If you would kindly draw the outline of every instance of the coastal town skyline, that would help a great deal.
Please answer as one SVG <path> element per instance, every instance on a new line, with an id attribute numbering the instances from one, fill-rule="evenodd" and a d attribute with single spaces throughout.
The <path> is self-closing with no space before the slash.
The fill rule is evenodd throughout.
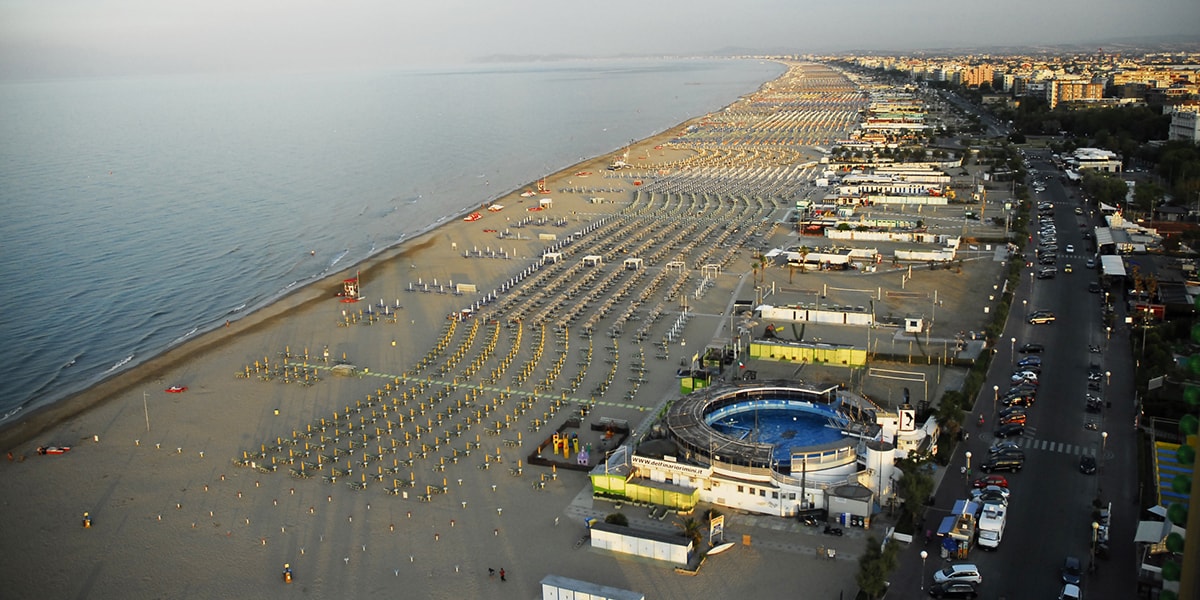
<path id="1" fill-rule="evenodd" d="M 732 8 L 722 4 L 670 1 L 647 4 L 566 5 L 536 0 L 492 6 L 461 2 L 392 5 L 370 1 L 349 9 L 306 0 L 299 3 L 157 3 L 132 0 L 44 3 L 2 0 L 0 8 L 0 79 L 176 74 L 200 72 L 254 72 L 459 65 L 485 60 L 569 57 L 875 52 L 886 53 L 1067 45 L 1090 46 L 1150 39 L 1195 41 L 1193 24 L 1200 21 L 1200 5 L 1184 0 L 1170 0 L 1145 6 L 1072 0 L 1057 4 L 1052 11 L 1029 2 L 988 5 L 954 5 L 928 0 L 900 5 L 870 0 L 847 8 L 812 3 L 767 1 Z"/>

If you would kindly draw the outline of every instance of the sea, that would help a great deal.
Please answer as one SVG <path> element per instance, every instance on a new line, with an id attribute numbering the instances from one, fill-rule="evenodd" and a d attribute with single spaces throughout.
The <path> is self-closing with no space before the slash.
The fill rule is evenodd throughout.
<path id="1" fill-rule="evenodd" d="M 0 425 L 20 419 L 33 408 L 62 399 L 336 272 L 546 175 L 722 108 L 784 72 L 782 64 L 754 60 L 712 59 L 635 60 L 630 59 L 310 73 L 198 75 L 0 82 L 0 336 L 6 351 L 0 363 Z"/>

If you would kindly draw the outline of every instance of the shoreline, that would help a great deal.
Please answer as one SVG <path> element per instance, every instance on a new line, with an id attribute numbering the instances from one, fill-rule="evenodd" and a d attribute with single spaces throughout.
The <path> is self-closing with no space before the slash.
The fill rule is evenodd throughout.
<path id="1" fill-rule="evenodd" d="M 412 237 L 401 240 L 371 256 L 302 286 L 236 319 L 231 319 L 229 328 L 217 323 L 214 328 L 163 351 L 127 370 L 116 372 L 81 390 L 44 405 L 33 408 L 20 407 L 12 423 L 0 423 L 0 449 L 9 452 L 51 429 L 103 405 L 135 387 L 156 380 L 157 373 L 178 367 L 190 359 L 221 348 L 239 336 L 259 330 L 283 318 L 290 311 L 311 307 L 334 296 L 347 276 L 357 271 L 364 281 L 370 281 L 373 272 L 386 268 L 393 263 L 433 245 L 437 235 L 454 230 L 455 224 L 462 224 L 461 218 L 490 205 L 505 202 L 517 206 L 529 199 L 519 196 L 524 190 L 536 188 L 537 179 L 526 184 L 472 206 L 432 224 Z M 559 184 L 570 181 L 577 172 L 589 170 L 602 177 L 609 164 L 624 150 L 639 147 L 652 148 L 677 137 L 678 133 L 715 111 L 694 116 L 630 144 L 564 167 L 543 177 L 551 197 L 561 194 L 552 190 Z M 787 64 L 781 63 L 786 68 L 780 75 L 739 96 L 720 110 L 736 105 L 788 74 Z"/>
<path id="2" fill-rule="evenodd" d="M 542 464 L 552 438 L 569 432 L 577 466 L 596 468 L 614 441 L 612 423 L 625 423 L 641 439 L 666 406 L 684 393 L 676 373 L 705 350 L 742 338 L 734 301 L 766 288 L 797 297 L 822 289 L 824 281 L 855 282 L 827 301 L 853 305 L 861 293 L 908 291 L 886 305 L 888 314 L 929 305 L 916 289 L 939 291 L 952 307 L 980 306 L 998 271 L 991 252 L 967 271 L 890 269 L 840 274 L 762 268 L 761 250 L 792 243 L 798 234 L 785 220 L 795 194 L 813 175 L 790 151 L 793 176 L 780 186 L 763 185 L 761 175 L 776 172 L 775 154 L 743 151 L 770 137 L 754 127 L 770 107 L 743 121 L 737 114 L 758 99 L 752 91 L 731 102 L 732 118 L 708 113 L 680 123 L 685 128 L 701 119 L 745 122 L 677 146 L 665 143 L 681 131 L 673 127 L 628 146 L 630 170 L 607 172 L 613 154 L 602 154 L 545 176 L 549 195 L 519 198 L 520 188 L 497 200 L 507 208 L 471 222 L 442 218 L 438 226 L 291 292 L 229 326 L 206 332 L 71 399 L 74 405 L 32 416 L 24 436 L 46 432 L 3 465 L 7 493 L 0 496 L 12 526 L 9 567 L 0 578 L 0 590 L 57 597 L 257 596 L 262 598 L 367 596 L 397 589 L 422 598 L 528 598 L 540 594 L 540 579 L 549 573 L 676 599 L 794 589 L 797 581 L 818 597 L 852 594 L 854 573 L 867 533 L 854 528 L 835 540 L 793 519 L 728 510 L 725 535 L 742 541 L 688 578 L 660 563 L 586 547 L 589 521 L 619 512 L 640 529 L 679 536 L 677 525 L 640 502 L 613 503 L 596 497 L 587 472 Z M 748 364 L 761 382 L 841 379 L 845 368 L 766 359 Z M 854 124 L 858 94 L 828 109 L 817 88 L 816 134 L 807 128 L 785 140 L 837 139 Z M 809 93 L 835 76 L 824 64 L 788 63 L 794 86 L 784 93 Z M 787 338 L 855 344 L 866 331 L 812 323 Z M 340 280 L 359 268 L 364 280 L 359 304 L 339 303 Z M 941 331 L 974 330 L 978 315 L 939 310 Z M 892 404 L 892 380 L 862 380 L 873 396 Z M 912 343 L 888 329 L 874 336 L 885 351 Z M 942 366 L 924 366 L 927 394 L 943 385 Z M 33 445 L 75 445 L 64 455 L 32 456 Z M 504 291 L 465 319 L 459 311 L 496 289 Z M 450 294 L 446 281 L 478 287 L 465 295 Z M 542 212 L 525 212 L 547 196 L 554 202 Z M 285 564 L 295 573 L 292 586 L 279 580 Z M 381 316 L 375 302 L 399 304 Z M 504 568 L 507 583 L 489 575 Z M 742 364 L 722 373 L 733 380 Z M 708 157 L 704 144 L 723 147 Z M 946 383 L 963 378 L 947 369 Z M 830 93 L 845 95 L 846 80 Z"/>

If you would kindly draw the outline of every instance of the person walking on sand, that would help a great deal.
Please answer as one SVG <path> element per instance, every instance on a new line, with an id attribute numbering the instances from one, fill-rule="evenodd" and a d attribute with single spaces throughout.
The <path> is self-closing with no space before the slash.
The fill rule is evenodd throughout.
<path id="1" fill-rule="evenodd" d="M 494 577 L 495 573 L 495 569 L 489 567 L 488 569 L 489 573 L 489 577 Z"/>
<path id="2" fill-rule="evenodd" d="M 502 581 L 506 581 L 506 572 L 504 568 L 501 568 L 499 572 L 501 580 Z"/>

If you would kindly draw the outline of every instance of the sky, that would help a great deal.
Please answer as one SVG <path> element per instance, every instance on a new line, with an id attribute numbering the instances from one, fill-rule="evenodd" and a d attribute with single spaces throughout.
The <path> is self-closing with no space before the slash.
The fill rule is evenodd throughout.
<path id="1" fill-rule="evenodd" d="M 0 0 L 0 79 L 208 72 L 241 72 L 391 66 L 441 66 L 463 64 L 494 55 L 570 55 L 601 57 L 620 55 L 707 54 L 730 48 L 821 53 L 874 50 L 906 52 L 925 49 L 1077 43 L 1100 46 L 1106 39 L 1168 35 L 1195 35 L 1200 23 L 1200 3 L 1196 0 L 1156 0 L 1139 4 L 1125 0 L 1010 0 L 987 2 L 956 0 L 859 0 L 852 2 L 800 0 L 491 0 Z"/>

